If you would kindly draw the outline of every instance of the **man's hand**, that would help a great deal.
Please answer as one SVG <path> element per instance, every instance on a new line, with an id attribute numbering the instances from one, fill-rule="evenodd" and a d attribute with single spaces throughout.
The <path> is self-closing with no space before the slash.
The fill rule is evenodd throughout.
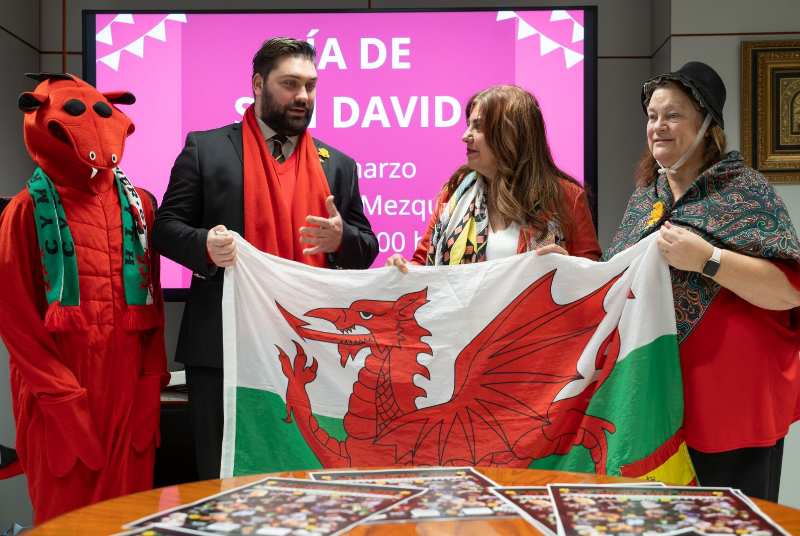
<path id="1" fill-rule="evenodd" d="M 303 255 L 312 255 L 322 253 L 337 253 L 341 247 L 343 232 L 343 221 L 333 201 L 333 196 L 329 196 L 326 200 L 326 206 L 329 216 L 328 218 L 319 217 L 310 215 L 306 217 L 307 223 L 315 225 L 315 227 L 300 227 L 299 232 L 303 235 L 299 239 L 301 243 L 314 245 L 314 247 L 307 248 L 303 250 Z"/>
<path id="2" fill-rule="evenodd" d="M 207 237 L 207 251 L 212 261 L 216 266 L 223 267 L 233 266 L 237 260 L 236 243 L 235 245 L 233 234 L 229 233 L 224 225 L 219 225 L 209 230 Z"/>

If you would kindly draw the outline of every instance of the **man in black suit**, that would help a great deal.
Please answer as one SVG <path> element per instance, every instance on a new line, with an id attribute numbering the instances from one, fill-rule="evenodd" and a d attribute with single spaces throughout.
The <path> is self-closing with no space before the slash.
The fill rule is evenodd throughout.
<path id="1" fill-rule="evenodd" d="M 169 185 L 151 231 L 156 251 L 194 271 L 180 329 L 175 361 L 185 364 L 189 401 L 189 412 L 196 443 L 199 478 L 219 478 L 223 422 L 223 362 L 221 302 L 224 268 L 236 263 L 236 245 L 227 230 L 235 231 L 263 251 L 316 266 L 344 269 L 368 269 L 378 253 L 378 242 L 364 214 L 353 159 L 311 137 L 306 130 L 313 113 L 317 79 L 314 49 L 305 42 L 287 38 L 266 40 L 253 60 L 252 84 L 255 101 L 241 122 L 210 131 L 189 133 L 185 145 L 172 170 Z"/>

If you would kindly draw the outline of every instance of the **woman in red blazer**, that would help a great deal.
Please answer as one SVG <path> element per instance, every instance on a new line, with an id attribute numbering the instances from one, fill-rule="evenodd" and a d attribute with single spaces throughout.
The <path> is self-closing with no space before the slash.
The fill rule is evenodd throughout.
<path id="1" fill-rule="evenodd" d="M 578 182 L 555 165 L 547 141 L 543 117 L 537 101 L 530 93 L 517 86 L 503 85 L 489 88 L 473 96 L 467 103 L 468 127 L 462 138 L 466 145 L 467 163 L 458 169 L 443 187 L 427 230 L 409 264 L 420 265 L 463 264 L 496 259 L 534 250 L 540 253 L 556 252 L 598 260 L 601 253 L 584 190 Z M 399 253 L 387 259 L 387 264 L 406 271 L 408 262 Z"/>

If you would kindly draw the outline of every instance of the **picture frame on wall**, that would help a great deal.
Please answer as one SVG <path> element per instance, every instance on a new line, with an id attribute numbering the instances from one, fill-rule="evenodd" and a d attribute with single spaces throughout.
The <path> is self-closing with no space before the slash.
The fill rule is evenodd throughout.
<path id="1" fill-rule="evenodd" d="M 773 183 L 800 183 L 800 40 L 780 40 L 776 41 L 745 41 L 741 43 L 742 79 L 742 107 L 741 142 L 742 154 L 747 165 L 761 172 Z"/>

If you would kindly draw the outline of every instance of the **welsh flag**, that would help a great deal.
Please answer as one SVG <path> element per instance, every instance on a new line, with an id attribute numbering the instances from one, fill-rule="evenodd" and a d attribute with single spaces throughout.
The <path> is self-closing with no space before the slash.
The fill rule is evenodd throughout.
<path id="1" fill-rule="evenodd" d="M 225 427 L 221 476 L 304 469 L 389 466 L 488 466 L 555 469 L 637 477 L 683 484 L 693 483 L 695 478 L 682 435 L 683 397 L 669 270 L 651 237 L 604 263 L 556 255 L 527 254 L 485 263 L 442 267 L 413 267 L 406 275 L 393 268 L 362 271 L 321 270 L 261 253 L 237 236 L 237 266 L 226 269 L 223 304 L 225 369 Z"/>

